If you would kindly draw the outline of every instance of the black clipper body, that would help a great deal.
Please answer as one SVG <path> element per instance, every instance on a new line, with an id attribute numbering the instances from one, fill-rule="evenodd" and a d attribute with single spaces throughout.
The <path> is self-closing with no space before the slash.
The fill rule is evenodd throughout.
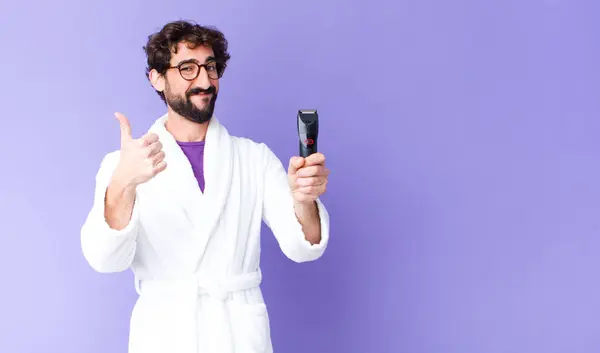
<path id="1" fill-rule="evenodd" d="M 297 123 L 299 142 L 299 153 L 301 157 L 306 157 L 317 152 L 317 140 L 319 131 L 317 110 L 298 110 Z"/>

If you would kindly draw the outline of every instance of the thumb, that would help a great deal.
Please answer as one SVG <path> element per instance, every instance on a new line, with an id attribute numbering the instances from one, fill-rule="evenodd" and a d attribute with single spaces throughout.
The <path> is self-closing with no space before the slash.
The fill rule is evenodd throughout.
<path id="1" fill-rule="evenodd" d="M 115 116 L 119 123 L 121 132 L 121 143 L 122 145 L 131 140 L 132 140 L 132 136 L 131 127 L 129 122 L 127 118 L 121 113 L 117 112 Z"/>
<path id="2" fill-rule="evenodd" d="M 291 175 L 296 173 L 298 169 L 299 169 L 304 166 L 306 160 L 302 157 L 292 157 L 289 162 L 288 175 Z"/>

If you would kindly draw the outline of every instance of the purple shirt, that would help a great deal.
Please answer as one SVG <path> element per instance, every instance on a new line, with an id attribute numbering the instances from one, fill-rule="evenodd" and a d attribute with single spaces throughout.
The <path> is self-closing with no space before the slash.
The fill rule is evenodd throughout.
<path id="1" fill-rule="evenodd" d="M 177 141 L 183 152 L 187 157 L 190 162 L 192 169 L 197 180 L 200 188 L 204 193 L 205 182 L 203 173 L 203 169 L 204 151 L 205 141 L 193 142 L 185 142 Z"/>

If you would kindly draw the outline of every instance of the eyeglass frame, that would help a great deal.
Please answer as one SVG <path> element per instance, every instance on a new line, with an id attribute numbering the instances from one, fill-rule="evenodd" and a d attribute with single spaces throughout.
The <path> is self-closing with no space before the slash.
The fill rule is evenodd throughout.
<path id="1" fill-rule="evenodd" d="M 223 69 L 219 70 L 219 61 L 214 58 L 208 58 L 204 64 L 200 64 L 195 60 L 191 59 L 182 61 L 176 66 L 168 66 L 166 70 L 173 69 L 177 69 L 180 75 L 184 80 L 188 81 L 192 81 L 196 79 L 200 74 L 203 67 L 207 73 L 207 76 L 211 79 L 216 80 L 221 78 L 223 74 L 222 70 Z M 181 70 L 181 66 L 189 64 L 194 65 L 198 67 L 196 75 L 192 78 L 185 78 Z M 212 78 L 207 66 L 215 64 L 216 78 Z"/>

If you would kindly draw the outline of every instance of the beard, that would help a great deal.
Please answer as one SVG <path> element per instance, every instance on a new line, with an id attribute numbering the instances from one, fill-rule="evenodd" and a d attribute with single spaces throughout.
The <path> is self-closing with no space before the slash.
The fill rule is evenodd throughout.
<path id="1" fill-rule="evenodd" d="M 217 97 L 216 87 L 212 85 L 207 89 L 204 89 L 196 87 L 189 90 L 185 93 L 185 98 L 172 94 L 167 83 L 165 91 L 165 99 L 167 104 L 178 114 L 188 120 L 195 123 L 202 124 L 208 122 L 212 118 Z M 202 109 L 197 108 L 195 104 L 192 102 L 191 97 L 200 93 L 211 94 L 213 95 L 207 105 Z"/>

